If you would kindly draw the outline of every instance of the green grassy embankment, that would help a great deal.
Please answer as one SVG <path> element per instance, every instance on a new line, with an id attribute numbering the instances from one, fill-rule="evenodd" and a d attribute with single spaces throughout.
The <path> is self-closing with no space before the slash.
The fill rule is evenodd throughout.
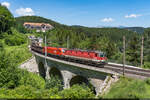
<path id="1" fill-rule="evenodd" d="M 26 43 L 27 44 L 23 44 L 19 46 L 7 46 L 6 44 L 5 49 L 5 50 L 8 55 L 8 56 L 12 56 L 15 60 L 15 61 L 18 65 L 22 63 L 26 60 L 30 58 L 32 55 L 28 48 L 28 44 Z"/>
<path id="2" fill-rule="evenodd" d="M 144 80 L 138 80 L 127 78 L 121 78 L 118 82 L 112 85 L 110 91 L 102 97 L 105 98 L 150 98 L 150 79 Z"/>

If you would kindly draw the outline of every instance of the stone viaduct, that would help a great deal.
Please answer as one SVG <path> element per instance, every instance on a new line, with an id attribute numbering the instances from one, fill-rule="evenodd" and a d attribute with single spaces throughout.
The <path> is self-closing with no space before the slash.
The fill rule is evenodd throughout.
<path id="1" fill-rule="evenodd" d="M 63 83 L 64 89 L 68 88 L 74 84 L 83 82 L 87 84 L 91 84 L 94 88 L 94 91 L 96 95 L 103 93 L 106 91 L 107 91 L 111 84 L 117 80 L 117 73 L 112 71 L 107 70 L 103 68 L 99 68 L 86 65 L 76 63 L 72 62 L 70 62 L 58 59 L 49 57 L 45 57 L 45 56 L 40 54 L 33 51 L 31 51 L 34 55 L 36 60 L 37 66 L 38 64 L 39 75 L 40 75 L 44 78 L 50 79 L 50 75 L 58 75 L 63 81 Z"/>

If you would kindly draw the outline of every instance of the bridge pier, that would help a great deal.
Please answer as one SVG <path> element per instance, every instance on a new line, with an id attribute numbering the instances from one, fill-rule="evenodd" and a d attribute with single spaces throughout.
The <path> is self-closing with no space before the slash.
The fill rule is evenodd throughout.
<path id="1" fill-rule="evenodd" d="M 50 74 L 49 76 L 50 71 L 49 73 L 50 70 L 50 67 L 45 66 L 46 68 L 46 79 L 50 79 Z"/>
<path id="2" fill-rule="evenodd" d="M 64 89 L 69 88 L 70 88 L 70 81 L 74 75 L 73 73 L 63 70 L 61 72 L 63 76 L 64 80 Z"/>
<path id="3" fill-rule="evenodd" d="M 101 90 L 103 82 L 102 80 L 93 78 L 91 78 L 89 79 L 91 83 L 95 88 L 96 95 L 100 94 L 101 92 Z"/>

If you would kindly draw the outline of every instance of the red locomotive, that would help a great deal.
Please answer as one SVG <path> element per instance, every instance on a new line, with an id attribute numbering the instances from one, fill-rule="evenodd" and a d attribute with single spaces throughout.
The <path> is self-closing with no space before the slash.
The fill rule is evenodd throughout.
<path id="1" fill-rule="evenodd" d="M 93 51 L 82 50 L 74 49 L 61 48 L 51 47 L 42 47 L 34 45 L 32 45 L 31 48 L 32 50 L 40 53 L 45 54 L 45 48 L 47 48 L 47 54 L 48 56 L 52 56 L 54 57 L 66 59 L 72 61 L 76 61 L 80 62 L 85 63 L 96 65 L 101 65 L 102 63 L 102 65 L 106 64 L 107 57 L 104 56 L 106 55 L 102 52 L 97 51 Z"/>

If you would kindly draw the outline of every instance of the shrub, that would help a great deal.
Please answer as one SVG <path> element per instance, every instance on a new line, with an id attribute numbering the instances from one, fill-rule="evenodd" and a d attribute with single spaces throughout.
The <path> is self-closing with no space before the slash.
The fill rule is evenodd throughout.
<path id="1" fill-rule="evenodd" d="M 70 99 L 68 98 L 75 99 L 81 99 L 90 98 L 94 98 L 95 96 L 91 90 L 89 90 L 91 89 L 84 85 L 73 85 L 70 89 L 66 89 L 58 93 L 58 95 L 62 97 L 63 98 L 65 98 Z"/>
<path id="2" fill-rule="evenodd" d="M 21 86 L 19 87 L 18 87 L 12 90 L 13 89 L 9 89 L 3 88 L 0 90 L 0 98 L 17 99 L 15 98 L 19 99 L 17 98 L 22 98 L 27 99 L 36 98 L 36 96 L 37 96 L 35 91 L 38 91 L 36 89 L 31 86 Z"/>
<path id="3" fill-rule="evenodd" d="M 32 55 L 28 49 L 26 43 L 25 45 L 17 46 L 14 48 L 12 47 L 8 48 L 7 53 L 9 53 L 10 57 L 11 55 L 13 60 L 14 58 L 14 62 L 17 64 L 20 64 L 24 61 L 30 58 Z M 22 57 L 22 55 L 23 55 L 23 56 Z"/>
<path id="4" fill-rule="evenodd" d="M 4 45 L 3 41 L 0 41 L 0 52 L 4 50 Z"/>
<path id="5" fill-rule="evenodd" d="M 45 85 L 45 80 L 41 77 L 33 73 L 29 72 L 25 70 L 21 70 L 21 79 L 19 81 L 19 85 L 29 86 L 29 85 L 37 89 L 44 89 Z"/>
<path id="6" fill-rule="evenodd" d="M 144 62 L 143 68 L 147 68 L 150 69 L 150 62 Z"/>
<path id="7" fill-rule="evenodd" d="M 37 89 L 29 85 L 23 86 L 25 85 L 23 85 L 18 87 L 13 91 L 17 92 L 15 94 L 22 96 L 21 98 L 29 99 L 36 98 L 36 97 L 38 93 L 37 92 L 36 93 Z M 14 98 L 16 98 L 15 96 Z M 17 98 L 18 98 L 18 97 L 17 96 Z"/>
<path id="8" fill-rule="evenodd" d="M 58 78 L 60 77 L 51 75 L 51 78 L 46 80 L 46 83 L 45 88 L 48 89 L 56 87 L 60 90 L 62 90 L 63 89 L 62 80 Z"/>
<path id="9" fill-rule="evenodd" d="M 19 45 L 26 43 L 26 38 L 24 34 L 22 34 L 18 33 L 15 29 L 12 28 L 11 30 L 13 34 L 9 35 L 5 38 L 5 43 L 10 46 L 14 46 Z"/>
<path id="10" fill-rule="evenodd" d="M 16 87 L 21 84 L 22 85 L 28 85 L 28 84 L 34 87 L 39 88 L 44 88 L 45 84 L 45 81 L 43 79 L 36 75 L 28 72 L 27 71 L 23 71 L 17 67 L 16 59 L 13 58 L 15 57 L 9 54 L 7 54 L 4 52 L 2 53 L 0 53 L 0 87 L 3 87 L 12 89 Z"/>
<path id="11" fill-rule="evenodd" d="M 5 43 L 10 46 L 14 46 L 19 45 L 26 43 L 26 41 L 24 37 L 19 35 L 12 35 L 8 36 L 5 40 Z"/>
<path id="12" fill-rule="evenodd" d="M 150 85 L 150 78 L 149 78 L 145 80 L 146 83 Z"/>
<path id="13" fill-rule="evenodd" d="M 5 55 L 7 54 L 4 52 L 0 54 L 0 87 L 13 88 L 14 88 L 18 85 L 18 81 L 20 78 L 19 71 L 16 66 L 15 64 L 9 55 Z"/>
<path id="14" fill-rule="evenodd" d="M 148 98 L 150 96 L 149 91 L 150 87 L 147 85 L 145 81 L 140 80 L 136 80 L 125 78 L 121 78 L 117 83 L 113 85 L 109 92 L 102 97 L 104 98 L 108 98 L 106 99 L 111 98 L 130 98 L 134 99 L 137 98 L 135 99 L 144 98 Z"/>
<path id="15" fill-rule="evenodd" d="M 58 93 L 58 89 L 56 88 L 55 88 L 48 90 L 41 90 L 40 88 L 40 90 L 33 87 L 29 85 L 23 86 L 25 85 L 22 85 L 14 89 L 10 89 L 2 88 L 0 90 L 0 98 L 7 99 L 40 99 L 40 98 L 45 99 L 49 99 L 52 98 L 50 99 L 58 98 L 62 98 L 57 94 L 55 93 Z"/>

